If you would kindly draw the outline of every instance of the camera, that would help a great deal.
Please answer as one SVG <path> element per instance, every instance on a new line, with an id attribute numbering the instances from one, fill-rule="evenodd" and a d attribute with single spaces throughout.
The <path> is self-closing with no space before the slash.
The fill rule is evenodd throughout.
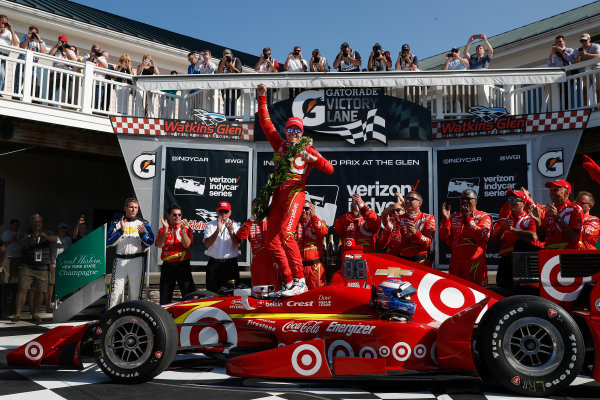
<path id="1" fill-rule="evenodd" d="M 231 63 L 232 61 L 232 57 L 228 55 L 225 57 L 225 58 L 227 62 Z"/>
<path id="2" fill-rule="evenodd" d="M 7 29 L 10 25 L 8 22 L 6 23 L 4 23 L 4 27 L 7 27 Z"/>
<path id="3" fill-rule="evenodd" d="M 263 53 L 263 58 L 265 59 L 269 59 L 270 57 L 271 56 L 267 53 Z"/>
<path id="4" fill-rule="evenodd" d="M 374 53 L 374 58 L 377 58 L 381 56 L 381 50 L 375 50 Z"/>
<path id="5" fill-rule="evenodd" d="M 62 47 L 66 49 L 70 49 L 71 47 L 67 42 L 63 42 Z"/>
<path id="6" fill-rule="evenodd" d="M 408 50 L 403 50 L 401 53 L 401 57 L 404 58 L 408 56 L 409 52 Z"/>
<path id="7" fill-rule="evenodd" d="M 96 49 L 92 51 L 93 54 L 98 57 L 102 56 L 102 52 L 99 50 Z"/>
<path id="8" fill-rule="evenodd" d="M 295 50 L 294 49 L 293 54 L 296 56 L 300 55 L 300 51 L 299 50 Z"/>
<path id="9" fill-rule="evenodd" d="M 320 61 L 320 57 L 318 56 L 314 56 L 313 58 L 313 62 L 315 63 L 319 63 Z"/>

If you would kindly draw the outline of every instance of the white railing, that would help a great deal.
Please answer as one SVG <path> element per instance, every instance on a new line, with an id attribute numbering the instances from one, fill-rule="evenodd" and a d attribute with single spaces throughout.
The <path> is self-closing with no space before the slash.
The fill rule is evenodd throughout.
<path id="1" fill-rule="evenodd" d="M 257 108 L 255 89 L 257 84 L 263 82 L 269 86 L 268 101 L 275 102 L 286 99 L 303 90 L 334 88 L 380 88 L 385 94 L 415 102 L 430 110 L 434 119 L 454 118 L 467 115 L 471 106 L 484 106 L 492 108 L 506 108 L 511 114 L 520 114 L 600 107 L 600 71 L 598 61 L 591 60 L 563 69 L 554 68 L 498 70 L 405 72 L 401 71 L 346 73 L 308 73 L 184 75 L 133 76 L 98 67 L 90 63 L 75 62 L 10 46 L 0 46 L 0 93 L 4 98 L 97 115 L 124 115 L 158 117 L 166 119 L 194 119 L 194 110 L 200 109 L 223 114 L 230 120 L 252 121 Z"/>

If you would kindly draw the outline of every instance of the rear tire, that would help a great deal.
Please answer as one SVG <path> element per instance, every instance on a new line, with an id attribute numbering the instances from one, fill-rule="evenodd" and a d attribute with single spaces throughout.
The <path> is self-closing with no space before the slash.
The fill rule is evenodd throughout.
<path id="1" fill-rule="evenodd" d="M 177 351 L 178 341 L 178 334 L 176 326 L 170 314 L 157 304 L 144 301 L 132 301 L 117 305 L 108 311 L 95 328 L 94 335 L 94 354 L 97 363 L 104 373 L 113 380 L 120 383 L 141 383 L 152 379 L 166 369 L 172 361 Z"/>
<path id="2" fill-rule="evenodd" d="M 492 370 L 496 381 L 511 391 L 531 396 L 550 396 L 566 388 L 577 376 L 584 362 L 585 351 L 583 337 L 573 318 L 561 307 L 548 300 L 533 296 L 514 296 L 502 300 L 495 304 L 487 311 L 478 328 L 475 343 L 479 359 L 475 362 L 481 377 L 485 379 Z"/>

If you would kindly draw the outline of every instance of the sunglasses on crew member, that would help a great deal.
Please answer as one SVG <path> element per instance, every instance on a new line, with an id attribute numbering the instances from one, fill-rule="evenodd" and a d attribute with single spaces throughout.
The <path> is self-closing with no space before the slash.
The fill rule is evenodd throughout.
<path id="1" fill-rule="evenodd" d="M 409 202 L 417 200 L 415 201 L 417 201 L 420 199 L 413 197 L 407 197 L 406 196 L 405 201 Z"/>
<path id="2" fill-rule="evenodd" d="M 580 206 L 585 205 L 590 205 L 591 207 L 591 203 L 582 201 L 575 201 L 576 204 Z"/>
<path id="3" fill-rule="evenodd" d="M 461 197 L 461 201 L 468 201 L 473 200 L 476 198 L 466 197 Z"/>
<path id="4" fill-rule="evenodd" d="M 523 202 L 523 200 L 519 198 L 508 198 L 507 201 L 509 203 L 514 203 Z"/>
<path id="5" fill-rule="evenodd" d="M 288 133 L 302 134 L 302 130 L 297 128 L 290 128 L 292 127 L 286 129 L 287 134 Z"/>
<path id="6" fill-rule="evenodd" d="M 229 210 L 223 209 L 219 210 L 218 209 L 218 213 L 223 214 L 225 214 L 229 212 Z"/>
<path id="7" fill-rule="evenodd" d="M 311 208 L 309 207 L 303 207 L 303 211 L 310 211 Z"/>
<path id="8" fill-rule="evenodd" d="M 175 217 L 180 217 L 183 215 L 180 213 L 172 213 L 171 215 Z"/>
<path id="9" fill-rule="evenodd" d="M 402 209 L 401 208 L 398 208 L 391 210 L 396 213 L 401 213 L 402 211 Z"/>

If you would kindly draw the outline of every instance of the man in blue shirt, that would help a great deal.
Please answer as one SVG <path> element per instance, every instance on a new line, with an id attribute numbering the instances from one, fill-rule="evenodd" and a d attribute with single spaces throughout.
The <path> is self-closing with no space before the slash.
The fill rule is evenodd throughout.
<path id="1" fill-rule="evenodd" d="M 493 49 L 487 39 L 486 34 L 479 34 L 477 35 L 472 35 L 469 39 L 465 47 L 464 52 L 465 58 L 469 59 L 469 69 L 473 70 L 476 69 L 487 69 L 493 57 Z M 477 45 L 476 50 L 476 54 L 472 55 L 469 54 L 469 48 L 471 43 L 477 39 L 481 39 L 486 45 L 488 49 L 486 55 L 486 51 L 482 44 Z"/>

